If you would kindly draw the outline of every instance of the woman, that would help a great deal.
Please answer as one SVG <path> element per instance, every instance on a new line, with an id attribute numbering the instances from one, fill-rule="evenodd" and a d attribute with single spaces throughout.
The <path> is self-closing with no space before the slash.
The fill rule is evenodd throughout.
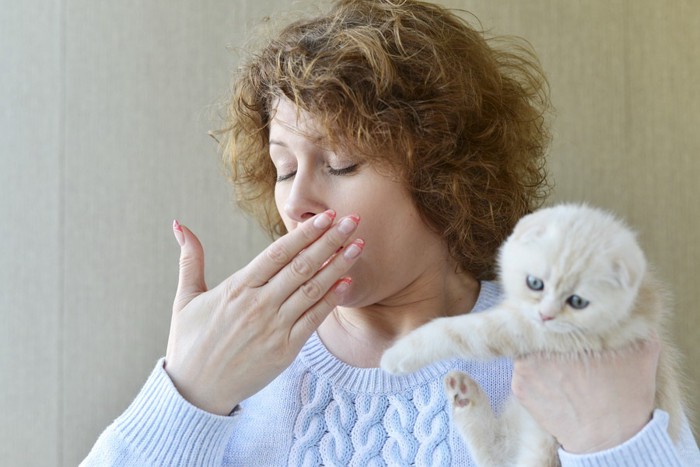
<path id="1" fill-rule="evenodd" d="M 380 0 L 338 0 L 327 14 L 291 24 L 242 68 L 234 87 L 225 152 L 242 205 L 280 238 L 242 269 L 210 291 L 204 283 L 203 250 L 194 233 L 175 222 L 173 231 L 181 247 L 180 275 L 167 351 L 131 407 L 102 434 L 85 465 L 473 465 L 467 448 L 450 423 L 442 376 L 453 368 L 471 373 L 499 407 L 513 387 L 522 403 L 561 444 L 560 457 L 564 465 L 680 465 L 700 460 L 698 449 L 687 427 L 680 445 L 674 446 L 665 431 L 666 415 L 653 409 L 654 377 L 658 348 L 652 343 L 635 355 L 609 356 L 587 372 L 573 364 L 563 366 L 533 357 L 515 362 L 442 361 L 406 377 L 389 376 L 377 368 L 382 353 L 396 339 L 435 317 L 481 311 L 498 301 L 499 289 L 492 281 L 495 252 L 519 218 L 537 206 L 547 190 L 543 159 L 548 136 L 544 122 L 547 100 L 544 80 L 534 57 L 522 49 L 512 52 L 492 49 L 480 34 L 445 9 L 421 2 Z"/>

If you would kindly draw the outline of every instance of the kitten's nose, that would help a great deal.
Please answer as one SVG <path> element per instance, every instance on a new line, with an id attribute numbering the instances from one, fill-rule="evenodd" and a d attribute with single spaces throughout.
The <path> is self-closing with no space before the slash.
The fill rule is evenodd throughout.
<path id="1" fill-rule="evenodd" d="M 554 316 L 549 316 L 551 315 L 544 314 L 541 312 L 539 312 L 539 316 L 542 322 L 548 321 L 554 319 Z"/>

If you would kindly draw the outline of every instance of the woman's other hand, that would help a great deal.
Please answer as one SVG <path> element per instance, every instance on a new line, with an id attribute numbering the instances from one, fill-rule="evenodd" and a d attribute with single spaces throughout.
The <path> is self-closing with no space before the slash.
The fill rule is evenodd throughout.
<path id="1" fill-rule="evenodd" d="M 204 277 L 204 252 L 196 236 L 187 228 L 174 223 L 174 232 L 181 246 L 179 281 L 174 305 L 165 363 L 166 371 L 183 397 L 197 407 L 215 414 L 226 415 L 241 401 L 259 391 L 283 371 L 293 360 L 309 337 L 342 298 L 352 279 L 344 276 L 361 254 L 364 242 L 358 239 L 346 244 L 359 223 L 359 217 L 347 216 L 331 227 L 335 216 L 334 211 L 326 211 L 315 216 L 273 243 L 245 267 L 228 278 L 212 290 L 207 290 Z M 347 244 L 342 252 L 336 254 L 341 247 Z"/>
<path id="2" fill-rule="evenodd" d="M 656 369 L 661 345 L 656 338 L 634 348 L 619 352 L 608 352 L 597 358 L 591 358 L 586 361 L 536 355 L 530 355 L 515 361 L 512 389 L 517 398 L 544 430 L 552 434 L 566 451 L 578 454 L 597 452 L 614 447 L 630 439 L 642 429 L 650 420 L 654 407 Z"/>

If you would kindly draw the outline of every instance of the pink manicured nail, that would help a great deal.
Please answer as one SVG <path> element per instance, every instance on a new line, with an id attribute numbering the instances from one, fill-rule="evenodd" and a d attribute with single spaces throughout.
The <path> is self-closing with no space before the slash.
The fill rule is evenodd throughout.
<path id="1" fill-rule="evenodd" d="M 343 254 L 346 259 L 353 259 L 360 255 L 363 250 L 365 244 L 362 239 L 357 239 L 347 247 L 344 249 Z"/>
<path id="2" fill-rule="evenodd" d="M 335 293 L 341 295 L 349 288 L 352 283 L 352 279 L 349 277 L 343 277 L 336 286 L 334 290 Z"/>
<path id="3" fill-rule="evenodd" d="M 178 242 L 180 246 L 184 246 L 185 242 L 185 238 L 184 233 L 181 226 L 177 220 L 173 220 L 173 230 L 175 237 Z"/>
<path id="4" fill-rule="evenodd" d="M 338 226 L 338 231 L 344 234 L 348 234 L 355 230 L 359 222 L 359 216 L 351 215 L 341 220 Z"/>
<path id="5" fill-rule="evenodd" d="M 313 222 L 313 226 L 321 230 L 328 228 L 332 223 L 336 215 L 335 211 L 331 210 L 328 210 L 316 217 Z"/>

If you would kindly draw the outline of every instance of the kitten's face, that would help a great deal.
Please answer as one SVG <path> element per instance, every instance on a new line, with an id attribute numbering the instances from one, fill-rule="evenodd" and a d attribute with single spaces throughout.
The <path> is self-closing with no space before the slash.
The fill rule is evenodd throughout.
<path id="1" fill-rule="evenodd" d="M 558 206 L 539 211 L 523 219 L 503 247 L 500 255 L 501 277 L 507 297 L 517 299 L 527 317 L 538 323 L 545 330 L 558 333 L 573 332 L 596 333 L 608 328 L 628 315 L 646 267 L 643 255 L 630 231 L 610 216 L 597 210 L 576 206 Z"/>

